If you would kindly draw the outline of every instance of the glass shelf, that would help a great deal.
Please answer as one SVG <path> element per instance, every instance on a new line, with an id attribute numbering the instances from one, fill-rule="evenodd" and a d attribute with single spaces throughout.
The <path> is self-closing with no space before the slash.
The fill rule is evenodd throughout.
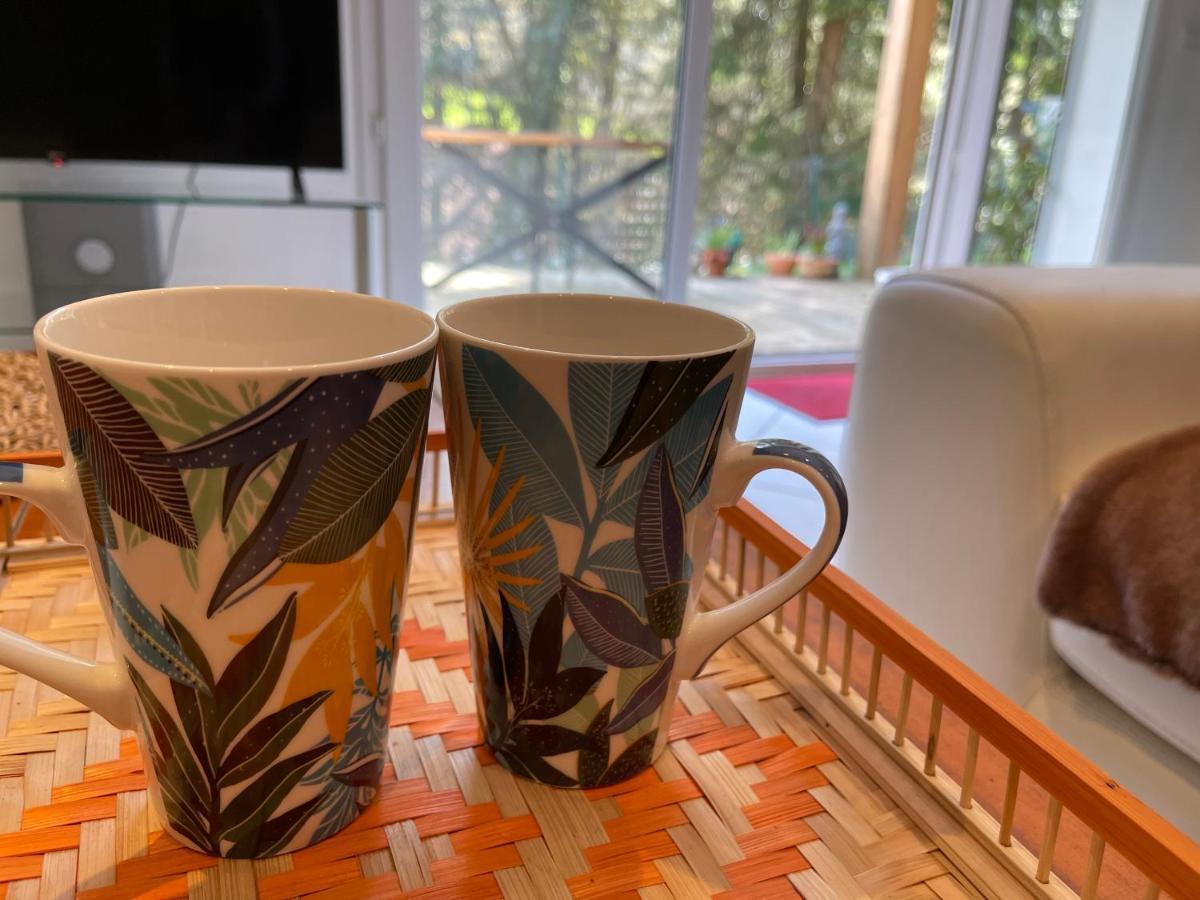
<path id="1" fill-rule="evenodd" d="M 300 201 L 284 195 L 264 196 L 188 194 L 184 193 L 92 192 L 59 192 L 12 190 L 0 188 L 0 202 L 85 203 L 128 204 L 176 204 L 253 207 L 286 207 L 319 209 L 364 210 L 382 209 L 383 204 L 380 200 L 356 198 L 341 199 L 311 198 Z"/>

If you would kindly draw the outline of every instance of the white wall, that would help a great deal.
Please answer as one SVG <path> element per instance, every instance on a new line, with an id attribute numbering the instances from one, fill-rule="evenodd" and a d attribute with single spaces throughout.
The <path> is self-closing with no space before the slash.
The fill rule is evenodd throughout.
<path id="1" fill-rule="evenodd" d="M 1118 180 L 1100 253 L 1102 259 L 1113 262 L 1200 263 L 1200 109 L 1200 93 L 1197 89 L 1197 73 L 1200 69 L 1200 4 L 1192 0 L 1156 0 L 1142 45 L 1141 64 L 1130 121 L 1118 171 Z"/>
<path id="2" fill-rule="evenodd" d="M 1034 242 L 1033 262 L 1050 265 L 1089 265 L 1095 261 L 1129 110 L 1143 29 L 1151 0 L 1088 0 L 1079 23 L 1069 65 L 1066 95 Z"/>

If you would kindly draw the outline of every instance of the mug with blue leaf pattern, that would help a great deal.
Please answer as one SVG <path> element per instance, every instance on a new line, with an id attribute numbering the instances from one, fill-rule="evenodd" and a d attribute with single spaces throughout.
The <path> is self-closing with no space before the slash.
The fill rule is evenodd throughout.
<path id="1" fill-rule="evenodd" d="M 680 680 L 694 676 L 720 645 L 803 590 L 829 562 L 845 530 L 846 498 L 841 479 L 827 460 L 811 449 L 782 439 L 740 443 L 734 437 L 754 344 L 753 331 L 738 321 L 697 308 L 640 299 L 572 294 L 534 294 L 484 298 L 447 307 L 438 315 L 443 391 L 477 700 L 486 739 L 500 764 L 522 776 L 557 787 L 601 787 L 629 778 L 648 767 L 665 745 L 669 715 Z M 719 507 L 734 505 L 752 476 L 769 468 L 789 469 L 811 483 L 822 499 L 826 517 L 820 539 L 800 563 L 759 590 L 719 610 L 701 612 L 696 601 Z"/>

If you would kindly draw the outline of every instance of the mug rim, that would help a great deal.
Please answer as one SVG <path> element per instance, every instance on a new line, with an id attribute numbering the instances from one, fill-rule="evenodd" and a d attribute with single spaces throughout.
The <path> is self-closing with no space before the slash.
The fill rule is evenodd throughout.
<path id="1" fill-rule="evenodd" d="M 33 326 L 34 347 L 95 366 L 106 367 L 124 367 L 135 370 L 176 373 L 186 375 L 232 375 L 240 373 L 268 376 L 284 376 L 292 374 L 317 375 L 363 370 L 383 366 L 415 356 L 436 346 L 439 333 L 438 323 L 427 313 L 411 305 L 379 296 L 335 289 L 282 285 L 221 284 L 176 286 L 120 292 L 88 298 L 63 305 L 43 315 Z M 311 363 L 283 364 L 211 365 L 160 362 L 101 353 L 72 346 L 50 336 L 47 332 L 59 319 L 69 317 L 83 307 L 104 306 L 120 301 L 157 298 L 167 295 L 207 294 L 215 291 L 233 291 L 254 295 L 278 294 L 317 295 L 362 301 L 375 305 L 385 305 L 425 326 L 427 333 L 418 340 L 386 352 Z"/>
<path id="2" fill-rule="evenodd" d="M 668 361 L 694 359 L 730 353 L 753 345 L 755 338 L 754 330 L 740 319 L 700 307 L 654 298 L 584 292 L 525 292 L 484 296 L 456 302 L 440 309 L 435 318 L 442 335 L 452 335 L 464 343 L 499 351 L 518 351 L 554 359 L 596 361 Z M 669 305 L 684 317 L 717 322 L 740 329 L 741 333 L 737 339 L 699 350 L 668 353 L 624 353 L 578 352 L 539 347 L 523 342 L 511 342 L 483 336 L 456 326 L 449 319 L 465 308 L 485 306 L 517 306 L 532 299 L 545 301 L 551 298 L 563 298 L 624 305 Z"/>

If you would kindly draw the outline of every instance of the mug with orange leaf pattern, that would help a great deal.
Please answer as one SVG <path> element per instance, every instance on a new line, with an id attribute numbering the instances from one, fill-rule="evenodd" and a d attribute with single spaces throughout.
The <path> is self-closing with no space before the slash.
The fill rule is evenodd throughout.
<path id="1" fill-rule="evenodd" d="M 401 303 L 341 292 L 269 287 L 198 287 L 143 291 L 88 300 L 55 310 L 36 324 L 35 340 L 65 459 L 64 468 L 0 463 L 0 491 L 43 507 L 67 539 L 87 546 L 117 653 L 117 663 L 91 663 L 0 629 L 0 662 L 78 699 L 122 729 L 136 729 L 158 815 L 175 838 L 199 851 L 227 857 L 259 857 L 292 851 L 332 834 L 351 822 L 374 796 L 383 770 L 394 659 L 429 408 L 436 326 L 428 316 Z"/>

